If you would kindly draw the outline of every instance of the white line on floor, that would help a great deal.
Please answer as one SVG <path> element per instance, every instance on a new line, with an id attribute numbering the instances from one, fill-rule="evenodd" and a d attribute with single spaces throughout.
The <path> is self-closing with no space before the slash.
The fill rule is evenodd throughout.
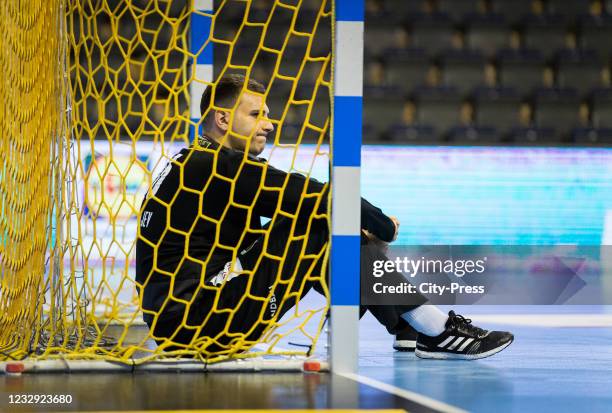
<path id="1" fill-rule="evenodd" d="M 364 376 L 352 373 L 336 373 L 341 376 L 350 379 L 377 389 L 417 403 L 427 407 L 441 412 L 454 413 L 467 413 L 467 411 L 423 395 L 404 389 Z"/>

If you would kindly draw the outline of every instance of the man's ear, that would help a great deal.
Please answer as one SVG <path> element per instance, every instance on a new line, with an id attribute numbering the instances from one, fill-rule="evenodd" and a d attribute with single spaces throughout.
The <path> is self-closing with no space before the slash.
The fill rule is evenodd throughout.
<path id="1" fill-rule="evenodd" d="M 219 110 L 215 110 L 214 115 L 214 121 L 216 126 L 224 132 L 227 132 L 229 128 L 230 116 L 230 112 L 226 111 Z"/>

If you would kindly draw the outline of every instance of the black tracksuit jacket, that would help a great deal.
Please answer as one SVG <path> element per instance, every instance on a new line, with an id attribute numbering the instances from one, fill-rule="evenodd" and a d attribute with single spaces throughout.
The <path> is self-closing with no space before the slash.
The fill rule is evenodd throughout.
<path id="1" fill-rule="evenodd" d="M 136 245 L 136 279 L 144 310 L 158 311 L 171 292 L 173 297 L 189 300 L 204 276 L 206 280 L 219 272 L 240 251 L 252 244 L 262 234 L 261 217 L 272 218 L 276 213 L 296 217 L 298 227 L 304 227 L 313 213 L 326 214 L 328 185 L 295 173 L 287 173 L 271 166 L 264 159 L 226 148 L 202 136 L 198 144 L 180 151 L 156 179 L 149 194 L 145 197 L 139 216 L 139 234 Z M 395 225 L 381 210 L 362 198 L 361 207 L 361 226 L 384 241 L 390 241 L 394 235 Z M 172 317 L 174 308 L 167 303 L 160 317 Z M 145 321 L 150 322 L 154 316 L 145 313 Z"/>

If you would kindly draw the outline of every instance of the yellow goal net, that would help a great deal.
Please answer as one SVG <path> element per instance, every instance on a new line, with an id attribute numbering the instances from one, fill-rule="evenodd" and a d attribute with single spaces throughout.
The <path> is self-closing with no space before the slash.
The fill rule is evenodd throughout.
<path id="1" fill-rule="evenodd" d="M 141 205 L 146 194 L 150 195 L 155 178 L 181 149 L 205 150 L 196 145 L 202 126 L 199 108 L 201 92 L 228 74 L 240 74 L 265 84 L 264 96 L 275 131 L 262 156 L 279 169 L 328 182 L 332 35 L 333 20 L 331 0 L 170 0 L 4 0 L 0 6 L 0 60 L 3 70 L 0 97 L 4 110 L 0 122 L 0 357 L 4 360 L 91 359 L 133 364 L 162 359 L 191 357 L 211 362 L 242 358 L 308 356 L 325 350 L 318 342 L 323 333 L 329 305 L 328 297 L 306 292 L 304 285 L 317 282 L 326 293 L 327 247 L 320 252 L 321 271 L 308 270 L 305 282 L 282 297 L 254 297 L 267 305 L 272 299 L 296 304 L 282 317 L 271 317 L 258 337 L 238 334 L 224 346 L 208 347 L 201 344 L 216 338 L 195 336 L 188 345 L 172 346 L 172 339 L 159 340 L 143 322 L 142 284 L 136 281 L 135 265 Z M 257 269 L 240 271 L 233 263 L 230 270 L 240 272 L 240 277 L 256 277 Z M 315 197 L 321 205 L 327 203 L 327 193 L 305 194 L 304 198 Z M 298 216 L 279 207 L 278 215 L 293 222 Z M 165 274 L 172 286 L 182 274 L 177 271 Z M 198 331 L 201 326 L 190 324 L 186 317 L 180 327 Z M 189 257 L 206 268 L 210 257 Z M 309 219 L 328 219 L 327 212 L 314 212 Z M 213 303 L 206 311 L 213 313 L 228 312 Z M 196 303 L 170 295 L 165 300 L 181 300 L 188 307 Z M 259 234 L 265 239 L 271 236 L 265 225 Z M 237 246 L 218 245 L 229 249 L 236 258 Z M 173 232 L 169 216 L 164 229 Z M 285 256 L 267 257 L 282 263 Z M 199 286 L 212 291 L 223 286 Z M 291 242 L 304 234 L 292 234 Z M 209 220 L 220 228 L 220 221 Z M 181 233 L 188 239 L 190 230 Z"/>

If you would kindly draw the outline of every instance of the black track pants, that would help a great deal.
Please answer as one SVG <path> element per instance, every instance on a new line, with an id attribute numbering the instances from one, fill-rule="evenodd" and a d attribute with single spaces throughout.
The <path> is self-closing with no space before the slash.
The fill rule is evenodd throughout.
<path id="1" fill-rule="evenodd" d="M 180 317 L 159 319 L 153 326 L 155 339 L 167 350 L 187 348 L 193 343 L 208 356 L 231 353 L 245 349 L 259 340 L 267 326 L 276 322 L 288 311 L 312 288 L 322 294 L 321 277 L 325 250 L 329 237 L 327 220 L 312 220 L 310 230 L 306 236 L 306 225 L 300 225 L 292 229 L 292 220 L 280 219 L 273 223 L 268 237 L 263 236 L 238 256 L 243 270 L 254 271 L 252 276 L 243 273 L 228 279 L 216 289 L 201 289 L 190 308 L 187 321 L 183 323 L 183 313 Z M 361 306 L 361 316 L 368 310 L 393 334 L 407 328 L 407 323 L 399 316 L 417 306 Z M 374 244 L 368 244 L 367 238 L 362 235 L 361 264 L 362 271 L 371 270 L 373 261 L 387 258 Z M 218 301 L 215 309 L 214 300 Z"/>

